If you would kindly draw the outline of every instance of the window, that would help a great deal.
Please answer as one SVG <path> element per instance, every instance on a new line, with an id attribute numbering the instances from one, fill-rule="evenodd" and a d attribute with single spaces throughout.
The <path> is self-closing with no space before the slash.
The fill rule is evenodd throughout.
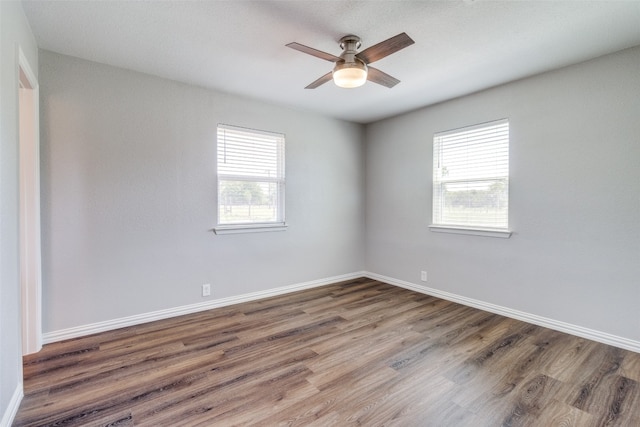
<path id="1" fill-rule="evenodd" d="M 445 231 L 458 233 L 488 235 L 495 237 L 509 237 L 508 224 L 509 146 L 509 123 L 507 119 L 495 121 L 434 134 L 433 153 L 433 222 L 431 226 L 432 231 Z"/>
<path id="2" fill-rule="evenodd" d="M 226 125 L 217 125 L 217 174 L 218 196 L 218 219 L 215 233 L 220 234 L 226 232 L 274 231 L 285 229 L 284 200 L 285 184 L 284 159 L 285 139 L 283 134 L 243 128 Z"/>

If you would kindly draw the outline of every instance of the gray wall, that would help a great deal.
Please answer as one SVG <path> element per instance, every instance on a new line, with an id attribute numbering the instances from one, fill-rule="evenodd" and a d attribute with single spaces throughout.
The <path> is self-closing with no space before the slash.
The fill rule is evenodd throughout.
<path id="1" fill-rule="evenodd" d="M 44 333 L 205 301 L 200 295 L 202 283 L 212 283 L 212 299 L 229 297 L 361 271 L 364 266 L 364 213 L 363 126 L 280 107 L 48 52 L 40 51 L 43 266 L 43 329 Z M 287 231 L 216 236 L 212 231 L 216 218 L 215 144 L 217 123 L 229 124 L 286 133 L 286 205 Z"/>
<path id="2" fill-rule="evenodd" d="M 21 48 L 33 72 L 37 74 L 38 56 L 36 44 L 19 2 L 2 2 L 0 4 L 0 195 L 0 421 L 6 413 L 12 397 L 22 382 L 20 291 L 18 251 L 19 238 L 18 206 L 18 77 L 17 46 Z"/>
<path id="3" fill-rule="evenodd" d="M 640 336 L 640 52 L 637 47 L 581 64 L 547 73 L 369 125 L 366 129 L 366 269 L 381 275 L 638 341 Z M 510 239 L 455 235 L 430 232 L 427 227 L 431 220 L 432 136 L 436 132 L 506 117 L 510 119 L 510 226 L 514 233 Z M 428 270 L 428 283 L 420 282 L 420 270 Z"/>
<path id="4" fill-rule="evenodd" d="M 365 270 L 418 285 L 420 269 L 429 271 L 427 287 L 634 340 L 639 341 L 640 277 L 640 184 L 639 47 L 389 119 L 365 127 L 194 87 L 48 52 L 41 52 L 44 327 L 45 333 L 200 302 L 200 284 L 213 283 L 213 300 Z M 511 239 L 500 239 L 432 233 L 428 229 L 431 213 L 431 156 L 433 132 L 505 117 L 511 122 Z M 287 219 L 291 227 L 286 232 L 217 236 L 210 232 L 215 220 L 215 127 L 218 122 L 283 132 L 287 135 Z"/>

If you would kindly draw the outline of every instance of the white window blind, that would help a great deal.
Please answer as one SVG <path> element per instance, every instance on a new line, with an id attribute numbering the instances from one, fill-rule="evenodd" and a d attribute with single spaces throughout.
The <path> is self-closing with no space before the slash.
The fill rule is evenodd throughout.
<path id="1" fill-rule="evenodd" d="M 470 228 L 507 230 L 508 226 L 509 145 L 509 123 L 507 119 L 490 122 L 435 134 L 433 149 L 433 225 Z"/>
<path id="2" fill-rule="evenodd" d="M 271 224 L 276 225 L 284 224 L 285 160 L 285 138 L 283 134 L 219 124 L 217 130 L 218 224 L 219 225 Z"/>

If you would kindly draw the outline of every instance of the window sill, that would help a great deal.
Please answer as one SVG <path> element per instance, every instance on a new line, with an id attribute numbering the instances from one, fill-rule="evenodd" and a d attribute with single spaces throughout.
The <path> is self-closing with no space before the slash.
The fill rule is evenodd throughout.
<path id="1" fill-rule="evenodd" d="M 485 228 L 472 228 L 451 226 L 437 225 L 429 225 L 429 229 L 433 232 L 447 233 L 456 234 L 471 235 L 488 237 L 501 238 L 510 238 L 512 231 L 508 230 Z"/>
<path id="2" fill-rule="evenodd" d="M 288 228 L 286 223 L 278 223 L 276 224 L 253 224 L 231 225 L 222 225 L 216 226 L 213 230 L 216 235 L 231 234 L 248 233 L 265 232 L 284 231 Z"/>

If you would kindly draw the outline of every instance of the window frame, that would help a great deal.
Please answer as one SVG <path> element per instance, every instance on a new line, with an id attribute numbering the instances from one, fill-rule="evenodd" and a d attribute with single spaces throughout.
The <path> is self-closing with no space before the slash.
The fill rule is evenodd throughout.
<path id="1" fill-rule="evenodd" d="M 285 161 L 286 139 L 285 134 L 276 132 L 219 123 L 216 128 L 216 225 L 213 230 L 217 234 L 227 234 L 260 232 L 283 231 L 287 229 L 285 218 L 285 196 L 286 188 Z M 221 173 L 220 162 L 220 146 L 221 142 L 220 135 L 221 130 L 242 133 L 252 134 L 257 137 L 270 137 L 275 140 L 276 160 L 276 168 L 277 172 L 275 177 L 268 177 L 249 174 L 233 174 Z M 276 220 L 270 221 L 221 222 L 220 210 L 221 206 L 221 184 L 226 181 L 236 182 L 240 181 L 260 183 L 275 183 L 277 193 L 276 212 Z"/>
<path id="2" fill-rule="evenodd" d="M 433 155 L 432 192 L 432 210 L 431 223 L 428 228 L 434 232 L 504 238 L 508 238 L 513 234 L 509 227 L 509 203 L 508 199 L 510 175 L 509 174 L 510 124 L 508 118 L 503 118 L 486 122 L 435 133 L 433 137 L 432 151 Z M 439 169 L 438 165 L 442 154 L 442 143 L 439 138 L 458 136 L 467 132 L 476 131 L 480 132 L 484 129 L 505 124 L 507 127 L 507 134 L 506 165 L 507 171 L 506 176 L 507 194 L 506 227 L 493 227 L 481 225 L 447 223 L 437 218 L 437 210 L 442 216 L 442 208 L 438 208 L 438 204 L 443 204 L 442 193 L 438 186 L 442 186 L 458 182 L 477 183 L 491 181 L 505 178 L 485 175 L 460 179 L 444 180 L 438 177 L 437 174 Z"/>

